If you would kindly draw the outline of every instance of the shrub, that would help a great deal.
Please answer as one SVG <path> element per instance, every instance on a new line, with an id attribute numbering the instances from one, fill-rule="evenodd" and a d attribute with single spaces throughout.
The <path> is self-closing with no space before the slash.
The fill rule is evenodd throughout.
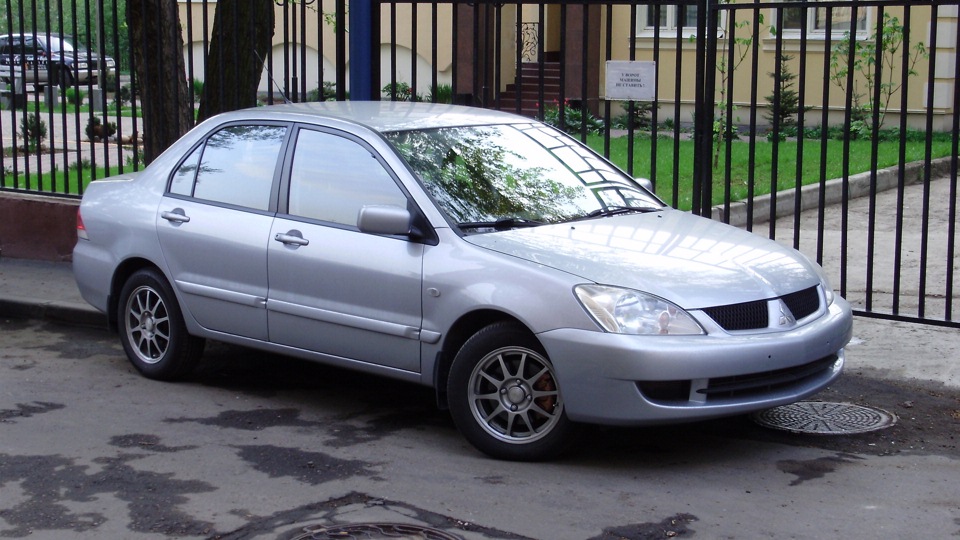
<path id="1" fill-rule="evenodd" d="M 69 87 L 64 92 L 64 97 L 66 102 L 76 107 L 78 107 L 82 105 L 86 97 L 86 92 L 74 87 Z"/>
<path id="2" fill-rule="evenodd" d="M 451 84 L 438 84 L 427 97 L 427 101 L 439 103 L 444 103 L 449 104 L 453 102 L 453 90 Z"/>
<path id="3" fill-rule="evenodd" d="M 560 129 L 570 134 L 577 134 L 581 133 L 583 123 L 586 122 L 588 132 L 597 134 L 602 133 L 605 127 L 604 121 L 594 116 L 588 111 L 572 105 L 569 100 L 564 100 L 562 105 L 555 100 L 554 105 L 548 106 L 543 110 L 544 118 L 544 122 Z M 563 111 L 563 125 L 561 125 L 560 114 L 561 108 Z"/>
<path id="4" fill-rule="evenodd" d="M 47 127 L 44 121 L 40 118 L 39 114 L 32 114 L 27 116 L 24 120 L 21 120 L 19 133 L 24 142 L 24 149 L 28 152 L 35 152 L 41 149 L 46 138 L 47 134 Z"/>

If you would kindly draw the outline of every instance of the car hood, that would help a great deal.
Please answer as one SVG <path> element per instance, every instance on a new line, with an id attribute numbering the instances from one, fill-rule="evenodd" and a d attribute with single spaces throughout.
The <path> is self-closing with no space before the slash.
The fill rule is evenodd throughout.
<path id="1" fill-rule="evenodd" d="M 466 241 L 478 246 L 573 274 L 591 282 L 627 287 L 659 296 L 687 309 L 693 309 L 772 298 L 816 285 L 821 282 L 816 266 L 797 251 L 768 239 L 725 224 L 671 209 L 651 213 L 634 214 L 494 233 L 466 236 Z"/>

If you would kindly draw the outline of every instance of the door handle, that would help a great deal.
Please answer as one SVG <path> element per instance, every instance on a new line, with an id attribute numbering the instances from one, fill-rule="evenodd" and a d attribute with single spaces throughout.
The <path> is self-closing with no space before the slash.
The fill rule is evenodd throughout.
<path id="1" fill-rule="evenodd" d="M 177 208 L 172 211 L 164 211 L 160 214 L 162 218 L 169 221 L 173 223 L 186 223 L 190 221 L 190 217 L 186 216 L 183 210 L 179 208 Z"/>
<path id="2" fill-rule="evenodd" d="M 308 246 L 310 241 L 302 237 L 302 233 L 296 230 L 292 230 L 287 233 L 279 233 L 275 235 L 275 240 L 287 245 L 302 246 Z"/>

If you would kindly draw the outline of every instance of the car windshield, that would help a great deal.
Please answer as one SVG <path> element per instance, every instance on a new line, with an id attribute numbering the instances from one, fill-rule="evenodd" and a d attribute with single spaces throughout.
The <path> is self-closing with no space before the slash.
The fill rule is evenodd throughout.
<path id="1" fill-rule="evenodd" d="M 427 189 L 451 219 L 463 229 L 486 231 L 568 221 L 608 214 L 661 209 L 664 204 L 621 172 L 565 134 L 541 124 L 512 124 L 456 127 L 386 133 L 386 137 L 418 175 Z"/>

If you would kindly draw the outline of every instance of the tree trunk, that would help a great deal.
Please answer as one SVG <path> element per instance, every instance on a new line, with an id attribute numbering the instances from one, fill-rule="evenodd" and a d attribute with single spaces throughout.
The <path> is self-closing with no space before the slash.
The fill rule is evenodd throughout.
<path id="1" fill-rule="evenodd" d="M 269 0 L 220 0 L 217 5 L 210 45 L 205 64 L 204 83 L 198 117 L 200 121 L 223 112 L 257 106 L 257 91 L 263 68 L 270 50 L 274 28 L 274 2 Z"/>
<path id="2" fill-rule="evenodd" d="M 129 0 L 127 8 L 127 20 L 129 27 L 131 47 L 136 76 L 136 86 L 143 117 L 144 158 L 148 164 L 193 126 L 193 106 L 189 98 L 183 53 L 183 44 L 178 16 L 177 0 Z"/>

